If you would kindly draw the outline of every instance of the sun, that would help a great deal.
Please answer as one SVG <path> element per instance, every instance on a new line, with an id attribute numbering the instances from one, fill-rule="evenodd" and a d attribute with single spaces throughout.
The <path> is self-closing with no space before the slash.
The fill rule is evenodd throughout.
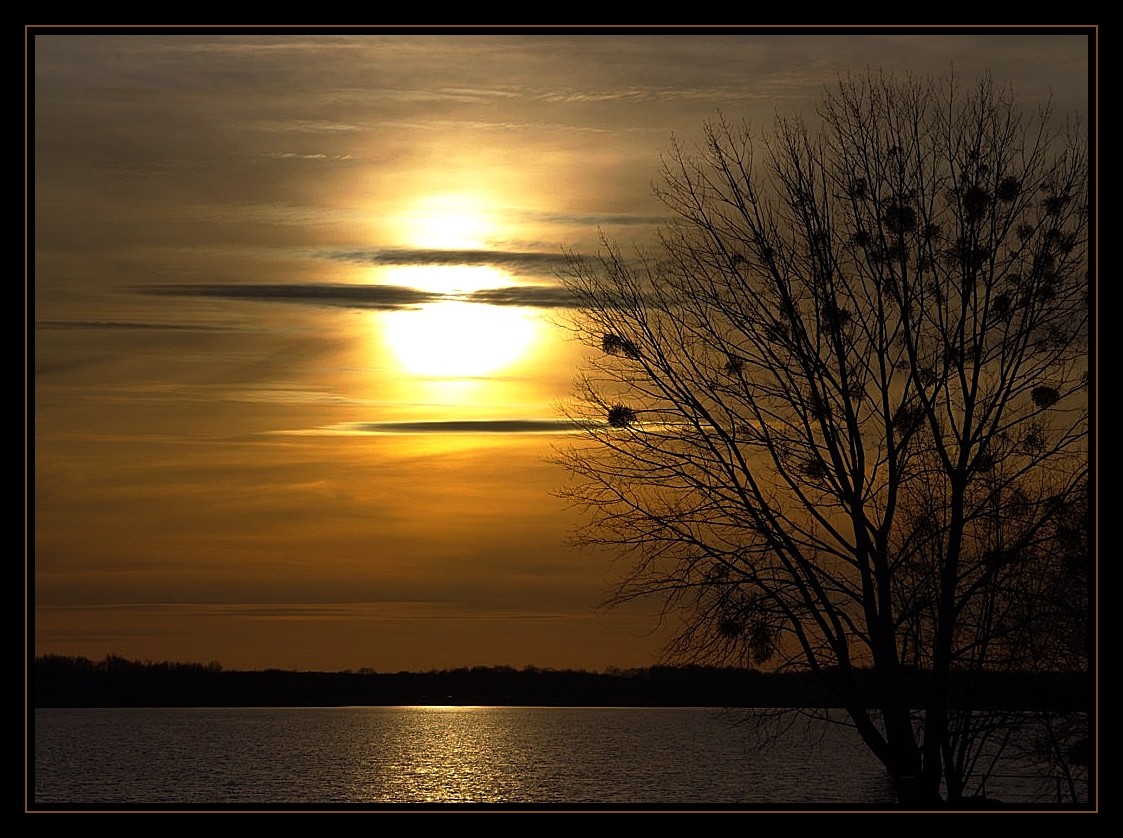
<path id="1" fill-rule="evenodd" d="M 382 315 L 382 334 L 400 372 L 408 376 L 428 378 L 472 378 L 493 375 L 515 365 L 525 357 L 539 336 L 542 322 L 536 313 L 523 309 L 449 300 L 430 304 L 417 309 L 388 312 Z"/>
<path id="2" fill-rule="evenodd" d="M 435 299 L 415 308 L 378 313 L 378 328 L 391 358 L 401 376 L 428 379 L 476 379 L 500 373 L 524 359 L 540 336 L 544 322 L 533 309 L 472 302 L 472 292 L 513 286 L 513 275 L 494 266 L 479 263 L 496 238 L 499 228 L 498 215 L 481 191 L 449 192 L 425 195 L 405 205 L 397 221 L 398 233 L 406 247 L 417 252 L 419 263 L 380 268 L 377 281 L 427 292 Z M 471 252 L 471 257 L 456 255 L 461 252 Z"/>

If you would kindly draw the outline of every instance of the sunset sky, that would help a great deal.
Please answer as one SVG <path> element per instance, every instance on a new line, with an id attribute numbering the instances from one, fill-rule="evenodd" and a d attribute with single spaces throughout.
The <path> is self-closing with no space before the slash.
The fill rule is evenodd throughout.
<path id="1" fill-rule="evenodd" d="M 564 249 L 593 252 L 601 232 L 627 246 L 652 241 L 662 210 L 650 193 L 673 137 L 689 147 L 718 113 L 768 129 L 777 113 L 811 110 L 840 71 L 991 74 L 1030 108 L 1051 94 L 1059 111 L 1088 114 L 1091 52 L 1086 31 L 772 33 L 745 28 L 720 34 L 616 33 L 334 34 L 278 29 L 271 34 L 39 30 L 28 36 L 30 220 L 27 348 L 31 389 L 29 559 L 35 653 L 222 663 L 227 668 L 424 670 L 479 665 L 599 669 L 654 665 L 663 645 L 654 603 L 604 612 L 597 608 L 622 570 L 609 555 L 575 550 L 564 541 L 580 517 L 556 496 L 567 476 L 549 457 L 568 438 L 562 411 L 584 351 L 566 337 L 564 300 L 556 279 Z"/>

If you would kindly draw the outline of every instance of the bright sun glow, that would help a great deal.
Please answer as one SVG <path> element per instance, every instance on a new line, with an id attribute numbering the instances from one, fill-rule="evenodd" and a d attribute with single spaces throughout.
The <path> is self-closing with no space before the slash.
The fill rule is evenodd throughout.
<path id="1" fill-rule="evenodd" d="M 493 288 L 499 288 L 511 285 L 510 275 L 486 265 L 420 265 L 389 268 L 381 270 L 380 281 L 386 284 L 407 287 L 440 294 L 458 294 Z"/>
<path id="2" fill-rule="evenodd" d="M 445 249 L 481 249 L 487 247 L 487 237 L 491 234 L 493 225 L 485 202 L 477 196 L 464 194 L 442 194 L 421 199 L 405 212 L 403 219 L 405 237 L 408 245 L 420 248 Z"/>
<path id="3" fill-rule="evenodd" d="M 538 336 L 542 323 L 533 312 L 522 309 L 452 301 L 431 304 L 415 310 L 386 312 L 381 318 L 384 338 L 402 373 L 422 377 L 477 377 L 493 374 L 515 364 L 525 356 Z"/>
<path id="4" fill-rule="evenodd" d="M 463 296 L 480 290 L 509 287 L 513 284 L 511 275 L 490 265 L 440 264 L 451 259 L 445 253 L 424 257 L 433 264 L 388 267 L 378 270 L 377 282 L 448 296 L 414 309 L 386 312 L 378 316 L 378 327 L 401 375 L 418 378 L 452 380 L 482 378 L 510 368 L 528 355 L 543 325 L 536 312 L 512 307 L 471 302 Z M 434 251 L 487 250 L 495 235 L 495 218 L 487 201 L 476 192 L 452 192 L 425 196 L 406 206 L 398 220 L 403 241 L 412 249 Z"/>

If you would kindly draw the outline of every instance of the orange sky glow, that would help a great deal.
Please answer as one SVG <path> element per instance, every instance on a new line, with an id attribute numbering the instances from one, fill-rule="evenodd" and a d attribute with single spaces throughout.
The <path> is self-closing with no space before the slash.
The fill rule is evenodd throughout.
<path id="1" fill-rule="evenodd" d="M 315 34 L 38 33 L 29 43 L 31 219 L 28 343 L 31 402 L 28 558 L 34 605 L 29 624 L 36 653 L 210 662 L 232 668 L 423 670 L 483 665 L 600 669 L 655 665 L 668 635 L 657 623 L 658 602 L 600 610 L 621 570 L 610 555 L 575 550 L 565 540 L 581 517 L 557 496 L 568 477 L 550 458 L 568 435 L 563 410 L 584 351 L 569 338 L 557 278 L 565 250 L 592 253 L 602 233 L 626 245 L 652 243 L 663 210 L 650 191 L 673 137 L 689 146 L 718 112 L 768 128 L 777 112 L 811 112 L 825 85 L 847 70 L 992 73 L 1030 104 L 1052 94 L 1058 110 L 1088 112 L 1088 41 L 1082 33 L 771 33 L 748 29 L 726 34 Z"/>

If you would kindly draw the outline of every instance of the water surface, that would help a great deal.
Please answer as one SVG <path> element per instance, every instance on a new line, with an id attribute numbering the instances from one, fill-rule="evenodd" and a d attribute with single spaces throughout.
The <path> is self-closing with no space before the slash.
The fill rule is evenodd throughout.
<path id="1" fill-rule="evenodd" d="M 33 798 L 35 804 L 86 804 L 97 808 L 176 804 L 193 807 L 237 805 L 494 804 L 652 806 L 892 806 L 892 793 L 884 771 L 851 729 L 820 723 L 794 725 L 769 747 L 753 725 L 735 724 L 726 712 L 704 708 L 443 707 L 346 707 L 342 708 L 157 708 L 36 710 L 33 737 Z"/>

